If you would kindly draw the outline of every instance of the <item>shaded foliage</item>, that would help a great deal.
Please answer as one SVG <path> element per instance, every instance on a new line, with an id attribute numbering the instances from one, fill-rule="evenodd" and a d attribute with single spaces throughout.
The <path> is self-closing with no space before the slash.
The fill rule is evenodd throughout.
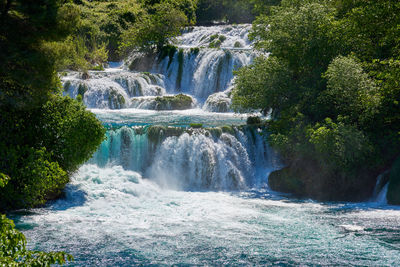
<path id="1" fill-rule="evenodd" d="M 257 15 L 270 13 L 269 12 L 271 6 L 279 4 L 281 0 L 198 0 L 198 8 L 196 12 L 197 18 L 197 22 L 200 24 L 211 24 L 215 21 L 222 21 L 228 23 L 250 23 L 254 20 Z"/>
<path id="2" fill-rule="evenodd" d="M 67 253 L 61 252 L 52 252 L 30 251 L 26 249 L 26 240 L 24 235 L 14 228 L 15 226 L 12 220 L 7 219 L 5 215 L 0 214 L 0 264 L 3 266 L 49 266 L 52 264 L 64 264 L 68 261 L 72 261 L 73 257 Z M 2 173 L 0 173 L 0 189 L 8 185 L 10 178 Z"/>
<path id="3" fill-rule="evenodd" d="M 396 1 L 361 1 L 339 0 L 332 1 L 312 0 L 303 1 L 295 0 L 283 0 L 280 5 L 270 9 L 270 15 L 260 15 L 255 22 L 251 36 L 255 39 L 257 49 L 272 53 L 268 58 L 262 57 L 256 60 L 254 64 L 239 71 L 235 89 L 233 102 L 236 109 L 257 109 L 272 112 L 273 119 L 270 123 L 272 145 L 281 152 L 288 166 L 286 170 L 273 177 L 274 185 L 278 185 L 277 180 L 280 175 L 290 185 L 302 184 L 308 188 L 307 194 L 319 198 L 342 199 L 346 196 L 328 185 L 334 185 L 350 195 L 359 195 L 364 191 L 372 190 L 377 174 L 389 166 L 395 157 L 400 153 L 399 92 L 399 68 L 398 59 L 400 18 L 396 15 L 400 10 L 400 4 Z M 308 164 L 310 166 L 300 173 L 299 166 Z M 289 179 L 301 179 L 296 182 Z M 298 173 L 297 177 L 291 175 Z"/>
<path id="4" fill-rule="evenodd" d="M 181 29 L 189 23 L 188 19 L 183 11 L 174 7 L 174 5 L 167 3 L 160 4 L 155 4 L 152 8 L 152 14 L 147 14 L 141 17 L 139 21 L 131 28 L 124 33 L 122 47 L 127 50 L 136 49 L 148 51 L 156 50 L 161 51 L 162 47 L 167 44 L 169 39 L 178 35 Z"/>
<path id="5" fill-rule="evenodd" d="M 7 106 L 0 106 L 0 110 L 3 115 L 0 119 L 0 127 L 8 131 L 0 131 L 0 170 L 12 178 L 7 187 L 0 189 L 0 209 L 21 208 L 27 208 L 44 204 L 46 200 L 58 197 L 69 180 L 67 174 L 73 172 L 93 154 L 103 139 L 105 131 L 103 127 L 93 114 L 85 110 L 83 104 L 68 97 L 52 96 L 50 100 L 41 106 L 28 110 L 12 109 Z"/>

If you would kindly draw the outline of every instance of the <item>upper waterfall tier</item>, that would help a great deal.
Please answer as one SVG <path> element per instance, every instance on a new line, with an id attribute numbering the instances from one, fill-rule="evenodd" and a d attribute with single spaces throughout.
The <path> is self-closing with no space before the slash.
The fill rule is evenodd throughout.
<path id="1" fill-rule="evenodd" d="M 186 29 L 182 35 L 177 38 L 176 44 L 180 47 L 209 47 L 212 42 L 214 42 L 214 44 L 219 43 L 218 40 L 221 42 L 220 47 L 227 49 L 252 49 L 252 43 L 248 37 L 251 26 L 250 24 L 244 24 L 242 25 L 226 25 L 222 26 L 200 27 L 193 27 Z"/>
<path id="2" fill-rule="evenodd" d="M 155 54 L 134 53 L 127 59 L 123 65 L 115 68 L 109 68 L 104 71 L 89 71 L 88 75 L 83 76 L 78 73 L 71 72 L 62 78 L 65 94 L 75 98 L 80 94 L 85 104 L 90 108 L 109 109 L 137 108 L 141 109 L 168 110 L 190 109 L 200 107 L 208 111 L 219 112 L 230 112 L 232 82 L 234 78 L 234 71 L 251 63 L 256 55 L 251 49 L 252 44 L 248 39 L 249 25 L 237 25 L 232 26 L 196 27 L 186 29 L 182 35 L 172 41 L 176 46 L 168 46 L 162 52 Z M 179 94 L 184 94 L 179 97 L 171 97 Z"/>

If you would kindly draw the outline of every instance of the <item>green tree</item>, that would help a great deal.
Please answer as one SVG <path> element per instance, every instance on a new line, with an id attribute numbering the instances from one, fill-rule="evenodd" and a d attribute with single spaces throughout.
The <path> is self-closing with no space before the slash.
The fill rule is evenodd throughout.
<path id="1" fill-rule="evenodd" d="M 78 18 L 78 14 L 74 5 L 68 3 L 63 5 L 61 0 L 41 0 L 37 1 L 17 0 L 9 0 L 5 1 L 1 1 L 3 7 L 0 20 L 1 25 L 0 30 L 0 70 L 0 101 L 15 106 L 27 106 L 45 102 L 50 95 L 58 90 L 58 78 L 54 70 L 55 59 L 54 56 L 43 44 L 48 41 L 54 41 L 61 40 L 67 36 L 72 28 L 76 25 Z"/>
<path id="2" fill-rule="evenodd" d="M 60 195 L 65 185 L 69 180 L 68 175 L 91 156 L 103 139 L 104 129 L 100 122 L 77 101 L 67 98 L 61 97 L 61 84 L 56 70 L 57 54 L 50 42 L 60 42 L 70 34 L 79 22 L 79 11 L 73 3 L 56 0 L 30 1 L 26 0 L 10 0 L 2 2 L 0 37 L 0 106 L 0 123 L 2 131 L 0 131 L 0 172 L 11 177 L 7 185 L 0 189 L 0 210 L 6 210 L 16 208 L 28 208 L 44 204 L 46 200 L 55 198 Z"/>
<path id="3" fill-rule="evenodd" d="M 260 15 L 254 23 L 252 36 L 256 41 L 256 47 L 262 51 L 271 53 L 268 59 L 262 58 L 255 61 L 253 65 L 239 71 L 233 96 L 233 102 L 236 107 L 272 110 L 271 133 L 270 140 L 273 146 L 281 152 L 287 165 L 285 169 L 274 174 L 270 180 L 273 187 L 301 194 L 299 187 L 305 186 L 305 195 L 329 200 L 365 197 L 372 191 L 379 171 L 389 166 L 400 153 L 399 92 L 399 21 L 398 13 L 400 5 L 398 1 L 361 1 L 339 0 L 330 1 L 314 0 L 282 0 L 280 6 L 270 8 L 270 15 Z"/>
<path id="4" fill-rule="evenodd" d="M 325 107 L 326 114 L 334 117 L 339 115 L 349 118 L 351 123 L 356 123 L 362 127 L 373 123 L 381 104 L 381 98 L 378 88 L 376 84 L 363 69 L 359 63 L 354 59 L 350 57 L 345 57 L 339 56 L 330 63 L 327 71 L 323 76 L 327 81 L 327 90 L 321 93 L 319 99 L 321 107 Z"/>
<path id="5" fill-rule="evenodd" d="M 235 82 L 235 89 L 233 95 L 233 106 L 236 110 L 247 109 L 260 109 L 266 112 L 273 110 L 275 118 L 281 110 L 285 110 L 291 107 L 295 104 L 295 99 L 292 95 L 296 94 L 295 85 L 292 81 L 292 73 L 285 62 L 281 61 L 275 57 L 271 56 L 267 58 L 262 57 L 257 58 L 253 64 L 247 67 L 242 68 L 237 72 L 238 76 L 237 80 Z"/>
<path id="6" fill-rule="evenodd" d="M 56 198 L 61 194 L 64 187 L 69 180 L 68 175 L 74 171 L 93 154 L 103 139 L 105 131 L 100 121 L 96 119 L 95 115 L 85 110 L 83 104 L 68 97 L 57 96 L 52 96 L 50 100 L 41 106 L 25 110 L 18 110 L 7 107 L 0 107 L 1 114 L 0 123 L 1 128 L 8 130 L 0 132 L 0 170 L 12 178 L 7 186 L 0 189 L 0 210 L 35 207 L 44 204 L 47 200 Z"/>
<path id="7" fill-rule="evenodd" d="M 160 4 L 153 5 L 154 12 L 152 15 L 148 14 L 140 18 L 140 19 L 135 25 L 135 27 L 131 28 L 125 33 L 122 47 L 126 49 L 130 49 L 134 48 L 147 51 L 151 51 L 156 50 L 160 51 L 163 46 L 167 44 L 168 40 L 176 36 L 180 33 L 180 29 L 188 24 L 188 20 L 183 11 L 176 8 L 171 4 L 167 3 Z"/>

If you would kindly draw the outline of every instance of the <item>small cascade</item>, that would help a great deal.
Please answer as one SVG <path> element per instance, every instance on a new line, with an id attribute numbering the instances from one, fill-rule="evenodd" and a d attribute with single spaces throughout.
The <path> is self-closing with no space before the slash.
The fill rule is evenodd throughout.
<path id="1" fill-rule="evenodd" d="M 232 95 L 233 86 L 231 87 L 225 91 L 216 93 L 209 96 L 206 101 L 202 109 L 206 111 L 213 112 L 223 113 L 226 112 L 230 112 L 232 111 L 231 106 L 232 102 L 231 93 Z"/>
<path id="2" fill-rule="evenodd" d="M 389 185 L 388 177 L 387 176 L 388 172 L 384 172 L 386 173 L 383 173 L 378 176 L 376 186 L 375 186 L 372 198 L 372 201 L 381 204 L 387 204 L 387 193 Z"/>
<path id="3" fill-rule="evenodd" d="M 209 47 L 211 43 L 215 43 L 220 41 L 220 47 L 225 48 L 241 50 L 248 50 L 252 49 L 252 42 L 249 40 L 248 36 L 251 29 L 251 24 L 243 24 L 241 25 L 225 25 L 221 26 L 201 27 L 191 27 L 186 29 L 182 35 L 177 38 L 177 42 L 180 46 L 185 47 Z"/>
<path id="4" fill-rule="evenodd" d="M 387 195 L 389 184 L 390 183 L 386 183 L 386 184 L 382 189 L 378 195 L 377 194 L 376 201 L 377 203 L 385 205 L 386 203 L 387 205 Z"/>
<path id="5" fill-rule="evenodd" d="M 148 73 L 136 73 L 116 69 L 118 70 L 108 70 L 100 72 L 90 71 L 88 79 L 82 79 L 78 73 L 74 72 L 62 78 L 64 90 L 64 95 L 68 95 L 73 98 L 75 98 L 79 95 L 81 95 L 86 106 L 90 108 L 111 109 L 118 109 L 130 107 L 131 99 L 136 97 L 145 96 L 161 96 L 166 94 L 164 82 L 161 75 Z"/>
<path id="6" fill-rule="evenodd" d="M 165 78 L 166 90 L 170 93 L 184 93 L 189 94 L 197 98 L 200 102 L 204 102 L 211 94 L 224 91 L 230 86 L 234 76 L 232 72 L 251 63 L 254 56 L 251 51 L 237 51 L 225 49 L 217 49 L 201 48 L 198 52 L 188 48 L 182 49 L 176 52 L 172 58 L 166 57 L 159 63 L 155 62 L 152 68 L 152 72 L 162 74 Z"/>
<path id="7" fill-rule="evenodd" d="M 228 126 L 199 129 L 184 127 L 150 126 L 143 126 L 129 127 L 125 126 L 118 129 L 112 129 L 107 132 L 107 139 L 95 154 L 90 163 L 103 167 L 108 166 L 121 166 L 125 169 L 141 173 L 167 188 L 183 190 L 236 190 L 260 184 L 255 169 L 271 170 L 276 168 L 275 156 L 266 143 L 264 139 L 258 132 L 263 130 L 248 126 L 234 127 Z M 262 179 L 265 183 L 265 172 Z"/>

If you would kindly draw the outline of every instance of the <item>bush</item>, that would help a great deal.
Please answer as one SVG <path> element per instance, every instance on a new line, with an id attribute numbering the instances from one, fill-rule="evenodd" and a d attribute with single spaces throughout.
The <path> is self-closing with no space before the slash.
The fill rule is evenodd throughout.
<path id="1" fill-rule="evenodd" d="M 314 147 L 314 157 L 324 166 L 330 166 L 333 168 L 345 173 L 350 173 L 366 163 L 373 153 L 373 148 L 367 137 L 359 130 L 356 127 L 339 122 L 340 123 L 334 123 L 331 119 L 327 118 L 323 123 L 317 123 L 313 128 L 308 130 L 309 141 Z"/>
<path id="2" fill-rule="evenodd" d="M 15 229 L 15 226 L 12 220 L 7 219 L 5 215 L 0 215 L 0 239 L 1 243 L 0 250 L 0 265 L 5 266 L 49 266 L 53 264 L 57 264 L 62 265 L 66 263 L 66 261 L 72 261 L 73 257 L 70 255 L 63 252 L 51 252 L 29 251 L 26 248 L 26 241 L 25 237 L 22 233 Z"/>
<path id="3" fill-rule="evenodd" d="M 62 170 L 57 162 L 51 162 L 51 157 L 45 148 L 35 149 L 28 147 L 24 147 L 15 149 L 8 147 L 2 149 L 0 158 L 8 160 L 3 161 L 0 168 L 5 171 L 11 178 L 5 187 L 0 189 L 0 210 L 34 207 L 45 204 L 46 200 L 53 199 L 60 195 L 65 185 L 69 180 L 66 172 Z"/>
<path id="4" fill-rule="evenodd" d="M 182 94 L 178 94 L 180 95 L 172 96 L 168 96 L 156 97 L 155 101 L 156 103 L 156 109 L 159 110 L 182 110 L 189 109 L 191 108 L 193 104 L 193 100 L 190 96 Z"/>
<path id="5" fill-rule="evenodd" d="M 8 131 L 0 131 L 0 170 L 11 178 L 6 188 L 0 189 L 0 210 L 32 207 L 44 204 L 46 200 L 55 198 L 60 195 L 64 186 L 68 181 L 68 175 L 74 171 L 83 163 L 89 159 L 103 140 L 105 131 L 102 125 L 91 112 L 86 111 L 82 103 L 68 97 L 54 96 L 47 103 L 34 109 L 24 110 L 0 106 L 0 110 L 4 116 L 0 117 L 0 126 Z"/>
<path id="6" fill-rule="evenodd" d="M 52 153 L 52 159 L 58 162 L 63 169 L 70 173 L 74 171 L 83 163 L 89 159 L 103 140 L 105 132 L 105 130 L 101 123 L 92 112 L 88 112 L 83 104 L 68 97 L 63 97 L 55 96 L 52 100 L 46 103 L 41 110 L 38 133 L 46 149 Z"/>
<path id="7" fill-rule="evenodd" d="M 122 45 L 121 47 L 127 51 L 130 49 L 138 49 L 148 51 L 153 51 L 154 50 L 161 51 L 162 47 L 169 41 L 167 40 L 180 34 L 180 29 L 188 24 L 188 19 L 185 15 L 184 12 L 175 7 L 172 4 L 166 3 L 158 4 L 153 6 L 153 14 L 143 15 L 138 22 L 135 23 L 135 27 L 132 27 L 124 32 Z"/>
<path id="8" fill-rule="evenodd" d="M 345 57 L 339 56 L 333 60 L 324 76 L 327 80 L 327 90 L 324 91 L 319 98 L 321 108 L 325 108 L 326 115 L 333 117 L 335 117 L 339 115 L 348 117 L 352 123 L 355 123 L 363 125 L 371 123 L 380 106 L 381 98 L 378 92 L 378 88 L 374 81 L 364 71 L 360 64 L 353 57 Z"/>
<path id="9" fill-rule="evenodd" d="M 257 116 L 249 116 L 247 119 L 247 123 L 248 125 L 261 124 L 261 118 Z"/>

